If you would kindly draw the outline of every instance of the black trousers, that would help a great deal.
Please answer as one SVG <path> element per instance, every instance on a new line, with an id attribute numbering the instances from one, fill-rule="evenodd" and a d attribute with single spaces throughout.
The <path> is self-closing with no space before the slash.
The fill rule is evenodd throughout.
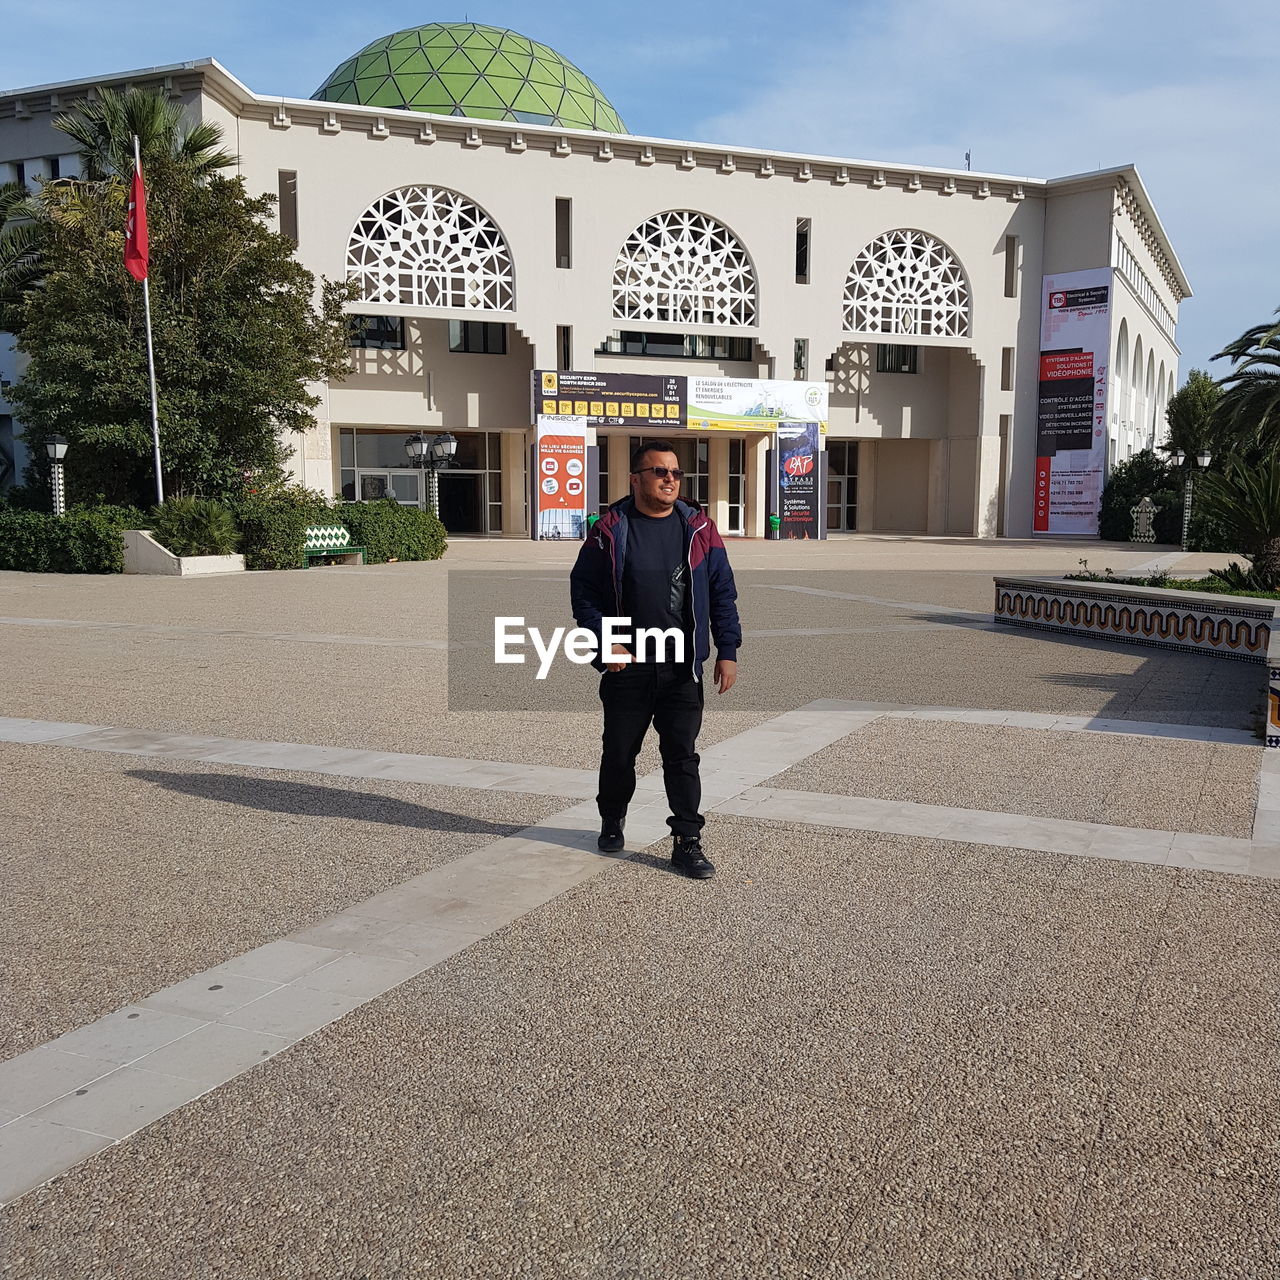
<path id="1" fill-rule="evenodd" d="M 702 721 L 704 698 L 703 683 L 692 680 L 688 664 L 630 664 L 618 672 L 604 672 L 599 691 L 603 706 L 604 728 L 597 803 L 602 818 L 623 818 L 636 787 L 635 762 L 651 722 L 658 734 L 666 792 L 671 813 L 668 824 L 676 836 L 698 836 L 705 821 L 700 813 L 701 788 L 696 740 Z"/>

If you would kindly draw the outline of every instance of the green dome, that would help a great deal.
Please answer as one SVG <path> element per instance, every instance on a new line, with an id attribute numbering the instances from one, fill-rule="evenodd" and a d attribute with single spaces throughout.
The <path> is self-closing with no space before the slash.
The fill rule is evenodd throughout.
<path id="1" fill-rule="evenodd" d="M 501 120 L 616 133 L 626 132 L 620 117 L 593 82 L 553 49 L 509 30 L 467 22 L 427 24 L 397 32 L 374 41 L 335 69 L 313 96 L 319 100 L 493 120 Z"/>

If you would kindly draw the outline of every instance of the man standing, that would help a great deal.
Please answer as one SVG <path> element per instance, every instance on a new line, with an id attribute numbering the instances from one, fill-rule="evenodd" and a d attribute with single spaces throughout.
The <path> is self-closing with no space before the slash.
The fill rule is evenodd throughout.
<path id="1" fill-rule="evenodd" d="M 600 672 L 604 727 L 597 802 L 602 822 L 598 848 L 609 853 L 623 849 L 625 815 L 636 785 L 635 762 L 650 724 L 657 729 L 673 838 L 672 867 L 693 879 L 708 879 L 716 871 L 702 849 L 701 789 L 696 741 L 705 702 L 701 671 L 713 638 L 717 651 L 713 678 L 721 695 L 734 686 L 741 633 L 734 580 L 723 542 L 712 521 L 696 505 L 678 499 L 682 474 L 671 443 L 651 440 L 633 454 L 630 465 L 631 495 L 610 506 L 588 535 L 570 577 L 572 609 L 578 625 L 600 634 L 604 616 L 630 618 L 633 633 L 644 627 L 677 632 L 684 640 L 682 655 L 667 649 L 644 655 L 617 646 L 593 662 Z"/>

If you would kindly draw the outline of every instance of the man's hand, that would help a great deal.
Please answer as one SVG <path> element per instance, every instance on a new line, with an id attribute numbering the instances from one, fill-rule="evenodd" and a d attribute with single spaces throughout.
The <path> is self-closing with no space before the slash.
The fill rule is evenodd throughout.
<path id="1" fill-rule="evenodd" d="M 714 671 L 714 680 L 718 694 L 724 694 L 735 684 L 737 676 L 737 661 L 719 659 L 715 662 Z"/>
<path id="2" fill-rule="evenodd" d="M 631 656 L 625 648 L 616 645 L 611 648 L 609 659 L 606 663 L 606 669 L 610 672 L 618 672 L 631 662 Z"/>

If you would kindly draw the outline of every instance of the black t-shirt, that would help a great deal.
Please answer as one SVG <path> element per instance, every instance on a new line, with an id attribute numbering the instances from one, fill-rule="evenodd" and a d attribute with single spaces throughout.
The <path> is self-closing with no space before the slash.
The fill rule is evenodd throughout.
<path id="1" fill-rule="evenodd" d="M 666 517 L 650 517 L 635 511 L 629 517 L 628 540 L 623 570 L 622 599 L 624 612 L 632 619 L 633 628 L 676 629 L 687 632 L 687 611 L 688 578 L 683 521 L 674 510 Z M 655 651 L 651 642 L 648 652 L 650 659 Z M 667 658 L 674 655 L 668 647 Z"/>

